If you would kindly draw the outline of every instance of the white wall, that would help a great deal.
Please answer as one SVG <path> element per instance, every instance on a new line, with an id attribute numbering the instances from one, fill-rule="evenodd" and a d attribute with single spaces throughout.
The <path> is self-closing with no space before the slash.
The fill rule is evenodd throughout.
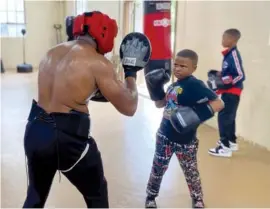
<path id="1" fill-rule="evenodd" d="M 26 28 L 27 32 L 26 39 L 26 62 L 31 64 L 35 67 L 37 67 L 42 57 L 48 49 L 56 44 L 56 33 L 53 27 L 54 24 L 63 24 L 63 20 L 64 12 L 63 2 L 55 1 L 25 1 L 26 22 L 27 24 Z M 6 69 L 12 68 L 16 68 L 17 64 L 23 63 L 22 38 L 1 38 L 1 56 L 3 60 Z"/>
<path id="2" fill-rule="evenodd" d="M 117 0 L 111 1 L 99 1 L 95 0 L 97 1 L 88 1 L 88 7 L 89 11 L 92 11 L 97 10 L 101 12 L 105 13 L 116 20 L 118 25 L 118 34 L 115 40 L 114 52 L 115 54 L 119 54 L 119 48 L 122 38 L 123 20 L 123 1 L 115 1 Z"/>
<path id="3" fill-rule="evenodd" d="M 75 14 L 75 1 L 65 1 L 64 4 L 64 11 L 65 17 L 68 16 L 74 16 Z"/>
<path id="4" fill-rule="evenodd" d="M 245 139 L 266 147 L 270 149 L 270 85 L 269 81 L 270 75 L 270 39 L 270 27 L 269 23 L 270 19 L 270 2 L 262 1 L 244 1 L 240 2 L 226 1 L 222 2 L 218 1 L 187 1 L 189 2 L 178 1 L 178 17 L 176 41 L 178 50 L 185 48 L 190 48 L 196 50 L 199 55 L 199 67 L 196 73 L 197 76 L 205 81 L 208 69 L 213 68 L 220 69 L 222 60 L 221 49 L 221 37 L 224 30 L 228 28 L 235 27 L 239 29 L 242 33 L 242 37 L 239 43 L 239 48 L 243 58 L 246 77 L 245 88 L 241 100 L 237 120 L 237 133 Z M 217 127 L 216 118 L 208 122 L 212 126 Z"/>

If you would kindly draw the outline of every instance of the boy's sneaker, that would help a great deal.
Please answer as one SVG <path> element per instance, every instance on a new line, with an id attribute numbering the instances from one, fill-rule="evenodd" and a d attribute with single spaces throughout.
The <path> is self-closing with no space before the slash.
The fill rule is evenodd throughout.
<path id="1" fill-rule="evenodd" d="M 229 148 L 225 146 L 221 143 L 221 145 L 220 145 L 215 148 L 209 149 L 208 153 L 215 156 L 224 157 L 231 157 L 232 155 L 232 150 Z"/>
<path id="2" fill-rule="evenodd" d="M 238 144 L 236 143 L 232 143 L 234 142 L 229 141 L 229 143 L 231 151 L 238 151 L 239 149 Z M 217 143 L 218 146 L 221 145 L 221 142 L 220 139 Z"/>
<path id="3" fill-rule="evenodd" d="M 145 203 L 145 208 L 157 208 L 157 204 L 156 203 L 155 198 L 151 198 L 147 197 Z"/>
<path id="4" fill-rule="evenodd" d="M 205 206 L 203 200 L 200 200 L 192 199 L 192 208 L 204 208 Z"/>

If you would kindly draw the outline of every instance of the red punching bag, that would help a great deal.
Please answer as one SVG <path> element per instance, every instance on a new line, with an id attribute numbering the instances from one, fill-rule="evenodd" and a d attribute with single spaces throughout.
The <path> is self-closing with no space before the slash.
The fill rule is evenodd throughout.
<path id="1" fill-rule="evenodd" d="M 172 55 L 171 44 L 171 0 L 167 1 L 144 1 L 144 33 L 149 39 L 151 43 L 152 47 L 152 54 L 149 62 L 145 70 L 146 75 L 150 70 L 162 68 L 167 69 L 171 69 L 171 59 Z"/>

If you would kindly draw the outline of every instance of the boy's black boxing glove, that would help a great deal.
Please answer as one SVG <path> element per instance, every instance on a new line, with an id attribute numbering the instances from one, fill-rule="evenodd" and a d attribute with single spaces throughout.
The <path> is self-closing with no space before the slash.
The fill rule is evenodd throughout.
<path id="1" fill-rule="evenodd" d="M 151 45 L 149 40 L 145 35 L 141 33 L 134 32 L 127 35 L 126 35 L 122 42 L 120 46 L 120 56 L 122 63 L 123 69 L 124 67 L 125 78 L 130 77 L 134 77 L 136 80 L 137 71 L 142 70 L 147 64 L 150 58 L 152 50 Z"/>
<path id="2" fill-rule="evenodd" d="M 228 89 L 232 87 L 232 77 L 230 76 L 223 76 L 223 77 L 219 74 L 220 72 L 216 70 L 209 70 L 208 73 L 208 77 L 207 84 L 210 89 L 214 91 L 215 91 L 219 89 Z"/>
<path id="3" fill-rule="evenodd" d="M 146 74 L 145 73 L 145 78 L 147 86 L 150 96 L 151 100 L 154 101 L 162 100 L 165 96 L 164 85 L 170 81 L 171 73 L 170 69 L 166 69 L 162 68 L 160 69 L 156 69 L 152 70 Z"/>
<path id="4" fill-rule="evenodd" d="M 99 89 L 98 91 L 97 89 L 97 92 L 95 94 L 90 100 L 98 102 L 109 102 L 102 94 Z"/>
<path id="5" fill-rule="evenodd" d="M 180 133 L 185 133 L 192 130 L 195 130 L 200 124 L 214 116 L 214 112 L 212 108 L 209 104 L 210 103 L 202 103 L 204 104 L 199 104 L 193 107 L 194 108 L 189 107 L 185 107 L 181 106 L 172 111 L 170 119 L 170 121 L 175 130 Z"/>

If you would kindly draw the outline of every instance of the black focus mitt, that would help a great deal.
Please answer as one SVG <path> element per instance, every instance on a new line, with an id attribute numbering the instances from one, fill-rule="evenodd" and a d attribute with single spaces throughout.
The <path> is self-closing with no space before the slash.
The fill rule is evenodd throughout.
<path id="1" fill-rule="evenodd" d="M 120 49 L 119 53 L 123 68 L 124 68 L 125 78 L 128 77 L 134 77 L 136 80 L 137 71 L 142 70 L 148 63 L 151 56 L 152 50 L 151 42 L 150 41 L 147 36 L 141 33 L 136 32 L 132 32 L 132 33 L 127 34 L 120 45 Z"/>

